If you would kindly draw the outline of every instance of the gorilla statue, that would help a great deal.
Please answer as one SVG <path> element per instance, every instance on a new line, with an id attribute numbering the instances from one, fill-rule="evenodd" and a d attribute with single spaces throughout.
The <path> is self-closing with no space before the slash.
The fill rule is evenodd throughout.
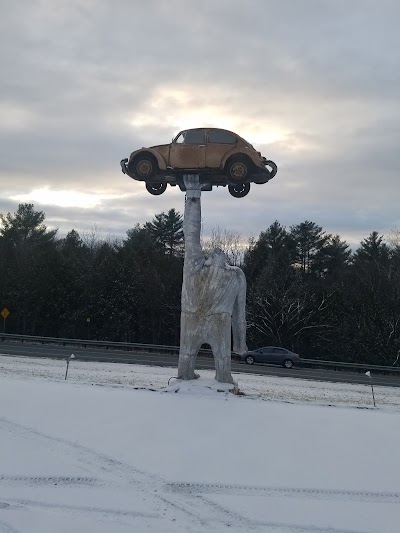
<path id="1" fill-rule="evenodd" d="M 214 356 L 217 382 L 233 383 L 231 372 L 231 331 L 233 342 L 233 352 L 240 354 L 247 352 L 245 307 L 246 299 L 246 281 L 244 273 L 240 268 L 228 265 L 227 258 L 223 251 L 216 247 L 207 258 L 201 247 L 200 239 L 201 225 L 201 191 L 203 186 L 200 182 L 198 175 L 184 175 L 184 183 L 186 190 L 184 221 L 185 250 L 183 275 L 180 344 L 178 371 L 178 379 L 188 380 L 197 378 L 195 371 L 195 364 L 198 351 L 203 343 L 209 343 Z"/>

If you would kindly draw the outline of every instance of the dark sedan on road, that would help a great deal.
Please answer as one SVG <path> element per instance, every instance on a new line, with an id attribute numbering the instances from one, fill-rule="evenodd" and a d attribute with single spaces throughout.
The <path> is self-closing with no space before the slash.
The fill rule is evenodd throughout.
<path id="1" fill-rule="evenodd" d="M 246 362 L 247 364 L 262 363 L 279 364 L 286 368 L 292 368 L 296 364 L 300 364 L 300 359 L 299 355 L 284 348 L 272 346 L 265 347 L 250 351 L 247 352 L 241 356 L 241 360 Z"/>

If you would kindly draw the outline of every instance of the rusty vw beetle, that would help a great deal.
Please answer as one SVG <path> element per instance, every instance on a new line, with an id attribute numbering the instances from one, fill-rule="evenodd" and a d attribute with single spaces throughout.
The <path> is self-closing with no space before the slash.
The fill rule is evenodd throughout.
<path id="1" fill-rule="evenodd" d="M 154 195 L 161 195 L 166 189 L 168 183 L 172 186 L 178 185 L 184 192 L 183 173 L 195 173 L 200 175 L 200 182 L 205 184 L 203 190 L 212 190 L 212 186 L 227 186 L 231 195 L 238 198 L 246 196 L 250 189 L 250 183 L 262 184 L 266 183 L 274 177 L 277 172 L 277 166 L 273 161 L 268 160 L 255 150 L 253 146 L 238 135 L 228 130 L 213 128 L 196 128 L 182 131 L 168 144 L 153 146 L 146 148 L 142 148 L 131 153 L 130 157 L 121 160 L 122 172 L 134 179 L 146 182 L 147 191 Z"/>

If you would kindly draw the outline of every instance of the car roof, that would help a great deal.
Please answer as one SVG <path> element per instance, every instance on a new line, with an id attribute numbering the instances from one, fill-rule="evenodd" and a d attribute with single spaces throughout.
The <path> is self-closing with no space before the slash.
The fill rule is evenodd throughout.
<path id="1" fill-rule="evenodd" d="M 287 351 L 288 351 L 288 350 L 282 347 L 278 346 L 265 346 L 259 349 L 265 349 L 269 348 L 267 349 L 276 348 L 281 349 Z"/>
<path id="2" fill-rule="evenodd" d="M 242 141 L 246 144 L 252 147 L 252 145 L 242 137 L 233 131 L 221 128 L 214 127 L 208 126 L 210 127 L 203 127 L 189 128 L 181 130 L 174 138 L 176 139 L 180 134 L 180 133 L 188 131 L 198 130 L 200 129 L 209 130 L 213 129 L 214 130 L 223 131 L 233 135 Z"/>

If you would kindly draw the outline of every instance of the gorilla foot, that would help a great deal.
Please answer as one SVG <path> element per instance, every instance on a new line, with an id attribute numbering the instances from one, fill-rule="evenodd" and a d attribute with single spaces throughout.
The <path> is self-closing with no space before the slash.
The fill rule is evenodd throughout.
<path id="1" fill-rule="evenodd" d="M 221 383 L 225 383 L 234 384 L 234 381 L 231 375 L 230 374 L 228 375 L 217 375 L 215 376 L 215 380 Z"/>

